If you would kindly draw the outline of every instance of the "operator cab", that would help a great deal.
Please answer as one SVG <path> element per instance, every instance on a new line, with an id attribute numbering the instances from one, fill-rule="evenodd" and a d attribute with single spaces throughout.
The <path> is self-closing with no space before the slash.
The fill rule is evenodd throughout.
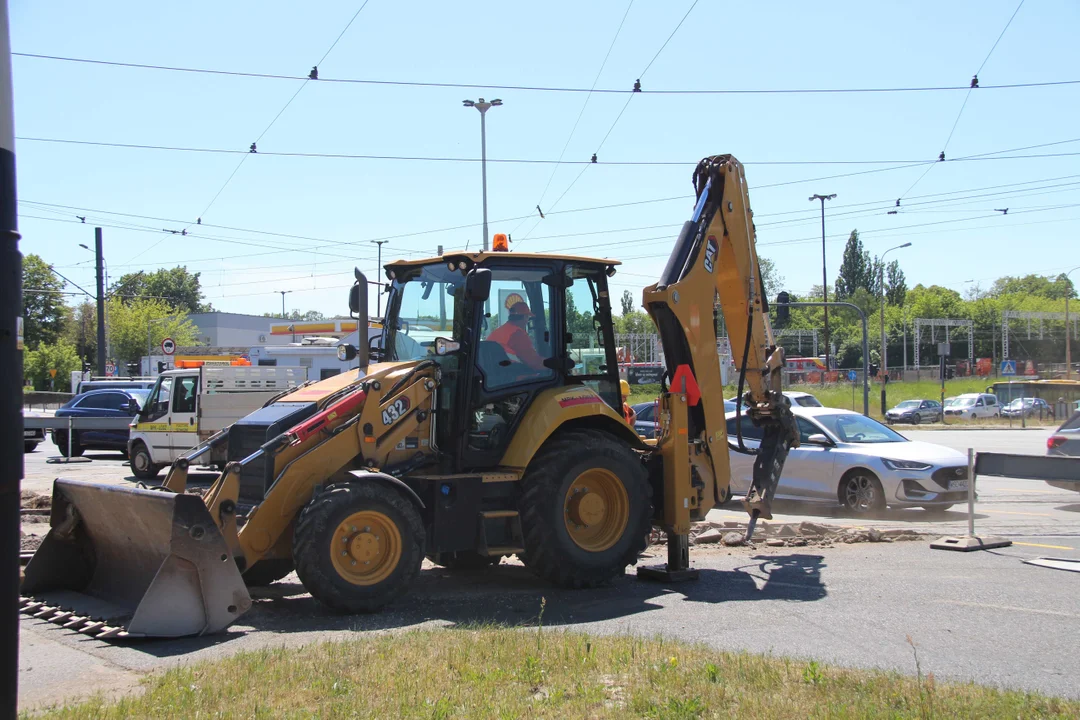
<path id="1" fill-rule="evenodd" d="M 435 403 L 435 443 L 456 467 L 445 468 L 453 473 L 496 467 L 532 401 L 542 391 L 565 386 L 588 386 L 617 413 L 621 406 L 608 281 L 617 263 L 606 260 L 568 256 L 495 252 L 491 253 L 451 253 L 432 260 L 395 262 L 386 266 L 389 297 L 378 360 L 402 362 L 432 360 L 439 365 L 440 382 Z"/>

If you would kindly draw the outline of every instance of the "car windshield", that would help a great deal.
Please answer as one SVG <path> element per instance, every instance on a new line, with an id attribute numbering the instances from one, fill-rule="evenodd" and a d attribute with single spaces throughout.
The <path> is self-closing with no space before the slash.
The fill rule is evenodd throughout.
<path id="1" fill-rule="evenodd" d="M 897 405 L 897 409 L 904 409 L 917 408 L 921 405 L 919 400 L 909 400 L 901 402 Z"/>
<path id="2" fill-rule="evenodd" d="M 954 398 L 946 398 L 944 402 L 944 407 L 949 407 L 957 404 L 957 398 L 953 397 Z"/>
<path id="3" fill-rule="evenodd" d="M 874 420 L 858 414 L 831 414 L 815 415 L 814 420 L 823 426 L 841 442 L 866 444 L 871 443 L 883 443 L 906 442 L 906 438 Z"/>
<path id="4" fill-rule="evenodd" d="M 956 398 L 953 404 L 959 406 L 970 406 L 975 404 L 977 398 L 969 397 L 963 398 Z"/>
<path id="5" fill-rule="evenodd" d="M 804 395 L 802 396 L 798 396 L 794 398 L 795 402 L 800 406 L 805 407 L 822 407 L 822 405 L 813 395 Z"/>
<path id="6" fill-rule="evenodd" d="M 1018 398 L 1009 403 L 1007 406 L 1008 409 L 1012 409 L 1014 410 L 1019 409 L 1024 406 L 1030 406 L 1034 405 L 1034 398 Z"/>
<path id="7" fill-rule="evenodd" d="M 126 392 L 133 397 L 137 402 L 140 408 L 144 407 L 145 402 L 151 391 L 150 389 L 133 389 Z"/>

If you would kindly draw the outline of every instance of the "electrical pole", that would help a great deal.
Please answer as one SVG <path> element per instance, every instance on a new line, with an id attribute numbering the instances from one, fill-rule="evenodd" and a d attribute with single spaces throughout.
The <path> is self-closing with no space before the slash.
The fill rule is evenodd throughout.
<path id="1" fill-rule="evenodd" d="M 1069 275 L 1076 270 L 1080 270 L 1080 265 L 1070 270 L 1066 273 L 1065 316 L 1065 334 L 1066 338 L 1065 349 L 1066 370 L 1065 379 L 1071 381 L 1071 335 L 1070 331 L 1069 302 L 1072 288 L 1069 279 Z"/>
<path id="2" fill-rule="evenodd" d="M 106 376 L 106 364 L 105 313 L 103 250 L 102 228 L 95 227 L 95 244 L 97 325 L 97 375 Z"/>
<path id="3" fill-rule="evenodd" d="M 822 384 L 825 384 L 825 378 L 830 368 L 830 344 L 828 318 L 828 302 L 826 256 L 826 246 L 824 202 L 836 198 L 836 194 L 825 195 L 815 194 L 809 198 L 810 201 L 819 200 L 821 205 L 822 251 L 823 293 L 825 357 L 825 372 L 822 377 Z"/>
<path id="4" fill-rule="evenodd" d="M 492 107 L 499 106 L 503 104 L 499 98 L 488 102 L 481 97 L 477 101 L 463 100 L 464 107 L 474 107 L 481 113 L 481 144 L 482 156 L 481 160 L 482 172 L 483 231 L 483 242 L 482 251 L 487 252 L 489 248 L 489 238 L 487 204 L 486 175 L 486 111 Z"/>
<path id="5" fill-rule="evenodd" d="M 887 376 L 887 340 L 885 330 L 885 322 L 884 318 L 885 306 L 884 271 L 884 259 L 887 254 L 893 250 L 909 247 L 913 244 L 909 242 L 901 245 L 890 248 L 883 252 L 879 261 L 879 289 L 880 311 L 880 330 L 881 334 L 880 355 L 880 368 Z M 883 407 L 882 411 L 883 415 L 885 411 Z"/>
<path id="6" fill-rule="evenodd" d="M 22 270 L 17 222 L 15 154 L 7 0 L 0 0 L 0 367 L 5 368 L 0 383 L 0 427 L 9 428 L 0 435 L 0 622 L 6 630 L 0 629 L 0 718 L 17 718 L 19 627 L 19 564 L 20 490 L 24 467 L 22 444 L 23 421 L 22 416 L 23 351 L 22 322 Z"/>
<path id="7" fill-rule="evenodd" d="M 371 242 L 378 245 L 378 257 L 377 261 L 378 265 L 375 277 L 378 279 L 383 277 L 384 272 L 381 260 L 381 251 L 382 245 L 388 243 L 388 240 L 372 240 Z M 381 280 L 379 280 L 377 295 L 377 317 L 381 318 L 381 297 L 383 285 Z M 485 218 L 486 216 L 486 202 L 485 204 Z"/>

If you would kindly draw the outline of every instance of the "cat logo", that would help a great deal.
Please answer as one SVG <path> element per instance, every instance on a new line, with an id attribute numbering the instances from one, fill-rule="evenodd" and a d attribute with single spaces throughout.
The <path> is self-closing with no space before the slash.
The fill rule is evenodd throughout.
<path id="1" fill-rule="evenodd" d="M 718 244 L 715 237 L 711 235 L 707 239 L 707 244 L 705 249 L 704 266 L 705 268 L 710 274 L 714 272 L 715 262 L 718 251 Z"/>

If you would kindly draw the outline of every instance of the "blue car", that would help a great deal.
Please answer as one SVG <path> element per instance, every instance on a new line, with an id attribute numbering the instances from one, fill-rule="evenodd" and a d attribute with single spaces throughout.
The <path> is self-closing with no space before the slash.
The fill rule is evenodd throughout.
<path id="1" fill-rule="evenodd" d="M 131 418 L 137 414 L 151 391 L 147 389 L 124 388 L 92 390 L 78 395 L 58 409 L 54 415 L 58 418 L 66 417 L 81 418 L 97 417 L 118 418 Z M 85 450 L 117 450 L 126 453 L 129 433 L 128 428 L 103 430 L 73 430 L 69 445 L 68 430 L 52 430 L 53 441 L 63 456 L 74 456 L 81 456 Z"/>

